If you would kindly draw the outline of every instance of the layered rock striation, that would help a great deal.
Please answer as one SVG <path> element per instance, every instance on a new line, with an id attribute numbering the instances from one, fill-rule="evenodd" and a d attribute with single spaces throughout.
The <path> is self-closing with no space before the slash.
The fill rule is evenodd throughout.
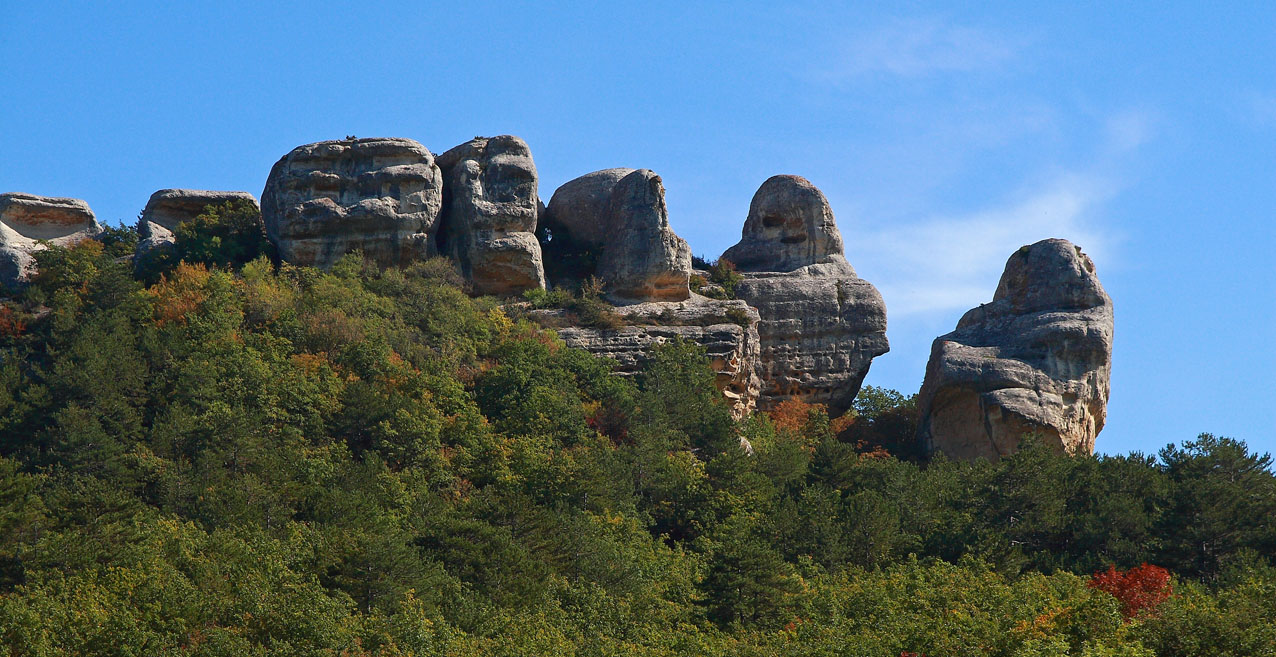
<path id="1" fill-rule="evenodd" d="M 320 142 L 299 146 L 279 160 L 272 168 L 260 201 L 268 238 L 276 245 L 283 260 L 294 264 L 329 268 L 345 253 L 361 249 L 366 257 L 383 266 L 398 265 L 435 254 L 434 239 L 442 202 L 443 176 L 430 151 L 414 140 L 398 138 L 375 138 Z"/>
<path id="2" fill-rule="evenodd" d="M 875 287 L 858 276 L 843 254 L 843 242 L 826 197 L 805 178 L 783 174 L 766 180 L 753 197 L 740 241 L 721 256 L 734 265 L 743 278 L 735 287 L 735 296 L 758 310 L 759 316 L 761 397 L 758 406 L 765 410 L 790 399 L 827 405 L 834 415 L 847 410 L 857 394 L 873 358 L 888 352 L 885 304 Z"/>
<path id="3" fill-rule="evenodd" d="M 70 198 L 47 197 L 21 193 L 0 193 L 0 283 L 8 287 L 16 287 L 27 281 L 34 272 L 34 253 L 45 248 L 43 242 L 68 247 L 98 235 L 102 230 L 88 204 L 82 200 Z"/>
<path id="4" fill-rule="evenodd" d="M 440 249 L 456 260 L 475 293 L 507 296 L 546 286 L 540 245 L 535 236 L 540 205 L 538 194 L 538 177 L 529 146 L 518 136 L 503 135 L 489 138 L 479 137 L 451 149 L 439 156 L 438 163 L 443 172 L 443 208 L 439 239 Z"/>
<path id="5" fill-rule="evenodd" d="M 730 405 L 734 416 L 741 417 L 754 411 L 760 386 L 757 369 L 760 346 L 757 328 L 759 319 L 757 312 L 742 301 L 708 299 L 697 295 L 678 302 L 645 302 L 615 308 L 622 326 L 611 328 L 564 326 L 557 329 L 559 336 L 570 346 L 584 349 L 598 356 L 613 359 L 617 364 L 616 373 L 627 376 L 637 373 L 654 345 L 680 338 L 704 347 L 716 376 L 716 384 Z M 548 326 L 563 323 L 564 311 L 533 311 L 532 316 Z"/>
<path id="6" fill-rule="evenodd" d="M 966 460 L 985 458 L 992 460 L 1014 453 L 1024 435 L 1035 434 L 1060 452 L 1089 455 L 1104 424 L 1109 393 L 1114 318 L 1112 304 L 1097 277 L 1093 262 L 1076 246 L 1063 239 L 1048 239 L 1023 247 L 1010 257 L 991 303 L 969 310 L 960 320 L 955 331 L 935 339 L 918 401 L 920 416 L 919 439 L 932 452 L 942 452 L 950 458 Z"/>

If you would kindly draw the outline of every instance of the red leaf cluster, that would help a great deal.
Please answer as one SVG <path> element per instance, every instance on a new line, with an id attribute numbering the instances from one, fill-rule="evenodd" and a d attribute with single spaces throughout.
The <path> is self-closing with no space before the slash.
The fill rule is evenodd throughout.
<path id="1" fill-rule="evenodd" d="M 1170 579 L 1170 573 L 1165 569 L 1145 563 L 1125 571 L 1119 571 L 1111 564 L 1107 571 L 1094 572 L 1088 586 L 1110 593 L 1121 603 L 1123 616 L 1128 620 L 1145 611 L 1152 614 L 1157 607 L 1172 595 L 1173 589 Z"/>

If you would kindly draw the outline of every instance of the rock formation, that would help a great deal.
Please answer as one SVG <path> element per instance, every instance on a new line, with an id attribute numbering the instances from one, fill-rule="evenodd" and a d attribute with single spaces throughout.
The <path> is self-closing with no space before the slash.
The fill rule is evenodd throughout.
<path id="1" fill-rule="evenodd" d="M 628 168 L 611 168 L 590 173 L 567 182 L 555 190 L 546 209 L 546 221 L 552 230 L 569 234 L 580 244 L 601 247 L 607 242 L 609 231 L 607 210 L 612 193 L 619 181 L 636 170 Z"/>
<path id="2" fill-rule="evenodd" d="M 140 217 L 138 226 L 139 240 L 135 259 L 139 267 L 155 254 L 171 249 L 175 241 L 174 233 L 180 223 L 191 220 L 203 213 L 208 206 L 229 203 L 250 203 L 254 208 L 258 207 L 257 199 L 247 192 L 176 189 L 162 189 L 151 195 Z"/>
<path id="3" fill-rule="evenodd" d="M 13 287 L 25 282 L 33 272 L 34 259 L 32 254 L 44 248 L 40 241 L 67 247 L 96 236 L 102 231 L 87 203 L 79 199 L 48 197 L 19 193 L 0 193 L 0 284 Z"/>
<path id="4" fill-rule="evenodd" d="M 753 197 L 741 241 L 722 255 L 741 273 L 742 279 L 735 287 L 735 295 L 759 311 L 761 397 L 759 407 L 766 410 L 787 399 L 826 404 L 833 414 L 846 410 L 857 394 L 873 358 L 887 352 L 885 304 L 874 286 L 858 277 L 843 255 L 843 243 L 826 197 L 808 181 L 798 176 L 780 175 L 766 180 Z"/>
<path id="5" fill-rule="evenodd" d="M 546 211 L 545 223 L 554 238 L 571 242 L 574 247 L 596 253 L 593 271 L 575 272 L 579 279 L 594 273 L 602 279 L 609 297 L 621 303 L 656 301 L 682 301 L 690 298 L 691 253 L 688 244 L 673 232 L 669 224 L 662 179 L 652 171 L 617 168 L 591 173 L 566 183 L 555 192 Z"/>
<path id="6" fill-rule="evenodd" d="M 398 265 L 435 254 L 434 238 L 442 201 L 442 174 L 429 150 L 414 140 L 398 138 L 375 138 L 320 142 L 297 147 L 274 164 L 263 192 L 261 205 L 267 234 L 278 249 L 282 259 L 293 264 L 328 268 L 346 253 L 360 248 L 368 258 L 383 266 Z"/>
<path id="7" fill-rule="evenodd" d="M 675 234 L 669 224 L 662 180 L 650 170 L 643 169 L 628 174 L 617 183 L 610 196 L 607 213 L 609 236 L 599 260 L 598 273 L 604 282 L 610 295 L 617 299 L 645 301 L 681 301 L 690 298 L 691 251 L 687 242 Z"/>
<path id="8" fill-rule="evenodd" d="M 720 301 L 694 296 L 680 302 L 646 302 L 615 308 L 623 324 L 617 328 L 566 326 L 557 329 L 558 334 L 569 346 L 586 349 L 597 356 L 611 358 L 617 362 L 617 373 L 628 376 L 637 373 L 653 345 L 680 337 L 704 347 L 717 377 L 716 384 L 730 403 L 733 414 L 740 417 L 753 411 L 758 395 L 760 382 L 756 372 L 759 351 L 758 312 L 739 300 Z M 564 311 L 533 311 L 532 316 L 548 326 L 562 321 Z"/>
<path id="9" fill-rule="evenodd" d="M 444 176 L 443 207 L 440 234 L 441 249 L 455 258 L 475 293 L 506 296 L 545 286 L 541 250 L 535 234 L 539 210 L 537 173 L 529 147 L 520 137 L 504 135 L 490 138 L 477 138 L 451 149 L 439 156 L 438 161 Z"/>
<path id="10" fill-rule="evenodd" d="M 1024 434 L 1038 434 L 1059 452 L 1092 454 L 1096 436 L 1104 425 L 1109 389 L 1113 325 L 1113 305 L 1097 279 L 1093 262 L 1078 247 L 1062 239 L 1049 239 L 1021 248 L 1009 258 L 992 302 L 970 310 L 960 320 L 955 331 L 935 339 L 918 401 L 920 416 L 919 438 L 927 448 L 955 459 L 997 458 L 1014 452 Z"/>

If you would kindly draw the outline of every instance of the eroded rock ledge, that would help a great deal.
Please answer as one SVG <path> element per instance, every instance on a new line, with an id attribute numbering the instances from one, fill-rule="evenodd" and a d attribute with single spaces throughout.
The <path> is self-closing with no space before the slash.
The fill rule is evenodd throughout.
<path id="1" fill-rule="evenodd" d="M 99 234 L 102 230 L 88 204 L 81 199 L 49 197 L 20 193 L 0 193 L 0 284 L 10 287 L 21 285 L 33 274 L 34 253 L 45 248 L 42 241 L 61 246 L 70 246 Z"/>

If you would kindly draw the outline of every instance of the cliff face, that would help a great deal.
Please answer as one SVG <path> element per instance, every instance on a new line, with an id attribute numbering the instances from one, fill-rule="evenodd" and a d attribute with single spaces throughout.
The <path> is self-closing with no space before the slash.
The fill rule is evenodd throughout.
<path id="1" fill-rule="evenodd" d="M 1104 424 L 1109 393 L 1114 318 L 1111 300 L 1100 285 L 1092 260 L 1067 240 L 1051 239 L 1023 247 L 1010 257 L 992 302 L 970 310 L 960 320 L 956 330 L 935 340 L 918 402 L 921 420 L 918 438 L 933 452 L 941 452 L 954 459 L 997 458 L 1014 452 L 1024 434 L 1037 434 L 1057 450 L 1069 453 L 1093 453 L 1096 437 Z"/>
<path id="2" fill-rule="evenodd" d="M 760 353 L 757 312 L 742 301 L 734 300 L 725 301 L 709 299 L 697 295 L 680 302 L 646 302 L 616 308 L 620 326 L 612 328 L 566 326 L 555 329 L 567 344 L 616 361 L 616 372 L 624 376 L 636 374 L 653 345 L 681 338 L 697 344 L 705 349 L 717 378 L 716 383 L 738 418 L 755 410 L 760 387 L 757 371 Z M 548 326 L 560 325 L 563 311 L 535 311 L 532 316 Z"/>

